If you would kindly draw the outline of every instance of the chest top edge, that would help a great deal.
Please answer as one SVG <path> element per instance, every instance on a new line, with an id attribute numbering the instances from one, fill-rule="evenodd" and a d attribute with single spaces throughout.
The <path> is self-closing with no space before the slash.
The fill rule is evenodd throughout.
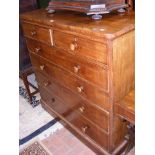
<path id="1" fill-rule="evenodd" d="M 127 33 L 129 31 L 134 30 L 135 26 L 134 21 L 134 12 L 130 13 L 126 13 L 122 15 L 116 13 L 105 15 L 102 20 L 95 21 L 93 20 L 88 16 L 74 12 L 63 11 L 59 11 L 54 14 L 49 14 L 43 9 L 39 9 L 34 11 L 21 14 L 20 19 L 25 22 L 30 22 L 30 23 L 42 25 L 56 29 L 67 31 L 70 31 L 78 34 L 81 35 L 94 37 L 101 40 L 112 40 L 123 34 Z"/>

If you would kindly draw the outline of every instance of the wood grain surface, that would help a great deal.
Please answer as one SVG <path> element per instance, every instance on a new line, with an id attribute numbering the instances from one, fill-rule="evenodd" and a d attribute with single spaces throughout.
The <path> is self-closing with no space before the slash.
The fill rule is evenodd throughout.
<path id="1" fill-rule="evenodd" d="M 50 114 L 54 114 L 61 118 L 74 134 L 92 148 L 96 150 L 97 154 L 112 155 L 110 154 L 117 155 L 124 151 L 129 142 L 124 138 L 128 133 L 127 122 L 134 123 L 134 95 L 128 93 L 134 89 L 134 68 L 135 64 L 134 55 L 134 12 L 128 11 L 124 13 L 112 12 L 111 14 L 105 15 L 103 19 L 98 21 L 94 21 L 89 17 L 76 12 L 62 11 L 58 11 L 54 14 L 48 14 L 45 10 L 41 9 L 33 12 L 26 13 L 20 16 L 23 26 L 24 33 L 29 51 L 32 63 L 34 67 L 42 99 L 42 105 Z"/>

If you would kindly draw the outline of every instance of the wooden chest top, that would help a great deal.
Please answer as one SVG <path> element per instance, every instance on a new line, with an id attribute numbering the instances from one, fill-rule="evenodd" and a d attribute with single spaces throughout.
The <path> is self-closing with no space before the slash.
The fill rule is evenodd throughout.
<path id="1" fill-rule="evenodd" d="M 57 28 L 74 32 L 79 34 L 92 36 L 92 35 L 97 37 L 111 39 L 111 40 L 132 30 L 134 30 L 135 26 L 134 25 L 134 13 L 132 12 L 128 13 L 128 12 L 121 14 L 116 12 L 110 13 L 112 14 L 107 14 L 103 16 L 103 19 L 96 21 L 92 20 L 90 16 L 87 16 L 84 14 L 71 11 L 57 11 L 57 12 L 53 14 L 49 14 L 43 9 L 39 9 L 39 10 L 26 13 L 25 14 L 20 16 L 21 19 L 24 20 L 36 23 L 37 24 L 43 24 L 51 26 L 55 28 Z"/>

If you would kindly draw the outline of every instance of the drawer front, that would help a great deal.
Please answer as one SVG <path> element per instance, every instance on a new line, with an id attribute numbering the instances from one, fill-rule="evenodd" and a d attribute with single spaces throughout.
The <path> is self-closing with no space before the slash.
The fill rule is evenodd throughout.
<path id="1" fill-rule="evenodd" d="M 102 147 L 107 150 L 109 150 L 108 145 L 109 141 L 108 134 L 106 134 L 106 133 L 102 131 L 93 124 L 86 119 L 80 116 L 80 114 L 75 112 L 73 112 L 71 113 L 65 117 L 65 119 L 75 126 L 77 128 L 84 134 L 91 138 L 91 139 L 97 143 Z"/>
<path id="2" fill-rule="evenodd" d="M 47 102 L 45 103 L 48 104 L 50 107 L 51 108 L 58 113 L 63 116 L 64 116 L 70 112 L 70 107 L 67 106 L 67 104 L 62 103 L 60 99 L 53 93 L 51 91 L 50 95 L 43 87 L 39 85 L 39 90 L 41 95 L 41 99 L 42 97 L 43 101 Z"/>
<path id="3" fill-rule="evenodd" d="M 68 121 L 84 134 L 91 138 L 94 141 L 107 150 L 108 150 L 108 134 L 107 134 L 101 130 L 93 124 L 88 120 L 83 117 L 82 116 L 81 114 L 70 108 L 68 108 L 66 104 L 60 100 L 59 99 L 58 97 L 51 93 L 50 92 L 50 96 L 44 89 L 40 88 L 40 93 L 41 91 L 43 101 L 53 110 L 63 117 L 65 119 Z"/>
<path id="4" fill-rule="evenodd" d="M 102 63 L 107 64 L 107 50 L 106 45 L 102 43 L 96 42 L 82 38 L 69 34 L 58 31 L 54 31 L 54 36 L 53 34 L 54 39 L 54 43 L 56 47 L 63 49 L 64 49 L 69 52 L 75 55 L 85 57 L 89 59 L 92 59 L 98 61 Z"/>
<path id="5" fill-rule="evenodd" d="M 24 33 L 24 34 L 26 37 L 34 39 L 49 45 L 53 45 L 53 41 L 52 37 L 53 39 L 52 34 L 52 30 L 50 29 L 38 26 L 27 23 L 23 23 L 22 26 Z"/>
<path id="6" fill-rule="evenodd" d="M 43 74 L 44 74 L 60 83 L 62 85 L 71 90 L 77 94 L 96 104 L 102 108 L 110 110 L 109 98 L 107 94 L 105 94 L 103 90 L 99 89 L 76 77 L 71 73 L 69 72 L 67 72 L 51 64 L 44 59 L 37 56 L 33 54 L 33 56 L 31 53 L 31 59 L 33 66 L 34 64 L 35 69 L 39 71 Z"/>
<path id="7" fill-rule="evenodd" d="M 39 55 L 50 60 L 61 67 L 62 67 L 83 78 L 95 84 L 99 87 L 102 87 L 107 93 L 108 89 L 108 74 L 107 67 L 104 65 L 98 65 L 81 59 L 77 59 L 76 57 L 66 53 L 64 51 L 55 49 L 45 45 L 29 39 L 27 39 L 27 44 L 30 51 Z"/>
<path id="8" fill-rule="evenodd" d="M 60 98 L 65 104 L 68 108 L 78 112 L 85 117 L 96 124 L 98 126 L 103 129 L 107 132 L 109 132 L 109 112 L 105 111 L 103 111 L 86 101 L 79 97 L 74 93 L 62 86 L 57 83 L 56 83 L 47 77 L 38 72 L 36 72 L 37 78 L 38 83 L 48 92 L 50 93 L 50 92 L 54 94 Z M 40 91 L 41 95 L 42 97 L 42 93 Z"/>

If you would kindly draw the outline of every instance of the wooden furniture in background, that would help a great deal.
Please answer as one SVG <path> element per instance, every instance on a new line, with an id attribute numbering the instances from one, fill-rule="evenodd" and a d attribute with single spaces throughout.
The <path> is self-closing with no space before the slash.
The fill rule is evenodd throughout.
<path id="1" fill-rule="evenodd" d="M 117 103 L 115 103 L 115 107 L 114 110 L 115 108 L 115 113 L 124 119 L 128 121 L 134 125 L 135 123 L 135 90 L 130 91 L 122 100 L 121 100 Z"/>
<path id="2" fill-rule="evenodd" d="M 33 71 L 31 62 L 28 50 L 26 44 L 25 37 L 24 39 L 23 32 L 21 27 L 21 23 L 19 26 L 20 30 L 19 28 L 19 67 L 20 71 L 19 75 L 20 77 L 23 81 L 27 92 L 30 100 L 30 103 L 32 103 L 32 96 L 36 94 L 37 92 L 38 94 L 38 88 L 37 88 L 32 84 L 29 82 L 28 81 L 27 77 L 31 74 L 35 72 Z M 20 0 L 19 3 L 19 12 L 20 14 L 26 12 L 31 11 L 37 9 L 37 1 L 35 0 Z M 33 87 L 35 90 L 35 91 L 31 93 L 29 86 Z"/>
<path id="3" fill-rule="evenodd" d="M 27 92 L 29 98 L 30 104 L 34 103 L 32 102 L 33 100 L 33 98 L 32 100 L 33 96 L 39 92 L 39 90 L 35 85 L 34 87 L 34 83 L 33 85 L 29 80 L 28 82 L 28 76 L 34 73 L 33 67 L 31 66 L 32 67 L 28 67 L 28 68 L 21 71 L 20 72 L 19 77 L 22 79 L 25 86 L 25 88 Z M 35 90 L 32 92 L 31 93 L 30 86 Z"/>
<path id="4" fill-rule="evenodd" d="M 98 15 L 110 13 L 112 11 L 125 8 L 129 6 L 125 3 L 125 0 L 93 0 L 94 1 L 86 0 L 66 0 L 51 0 L 51 3 L 50 1 L 48 7 L 49 9 L 58 10 L 71 10 L 75 11 L 82 12 L 88 15 Z"/>
<path id="5" fill-rule="evenodd" d="M 54 14 L 47 14 L 45 10 L 38 10 L 21 15 L 22 25 L 27 44 L 30 54 L 32 63 L 34 67 L 42 100 L 42 106 L 51 114 L 56 115 L 64 121 L 67 127 L 78 137 L 95 151 L 99 154 L 109 155 L 120 154 L 127 146 L 128 140 L 124 139 L 128 134 L 127 122 L 122 121 L 120 117 L 114 113 L 114 108 L 115 104 L 123 99 L 130 91 L 134 89 L 134 12 L 128 12 L 122 13 L 114 12 L 105 16 L 101 21 L 94 21 L 90 18 L 79 13 L 66 11 L 59 11 Z"/>
<path id="6" fill-rule="evenodd" d="M 114 111 L 116 115 L 122 119 L 122 121 L 126 122 L 127 120 L 128 135 L 126 137 L 129 142 L 128 141 L 128 145 L 126 149 L 126 155 L 128 151 L 133 147 L 135 143 L 134 144 L 135 140 L 135 90 L 131 90 L 123 99 L 118 102 L 114 104 Z"/>

